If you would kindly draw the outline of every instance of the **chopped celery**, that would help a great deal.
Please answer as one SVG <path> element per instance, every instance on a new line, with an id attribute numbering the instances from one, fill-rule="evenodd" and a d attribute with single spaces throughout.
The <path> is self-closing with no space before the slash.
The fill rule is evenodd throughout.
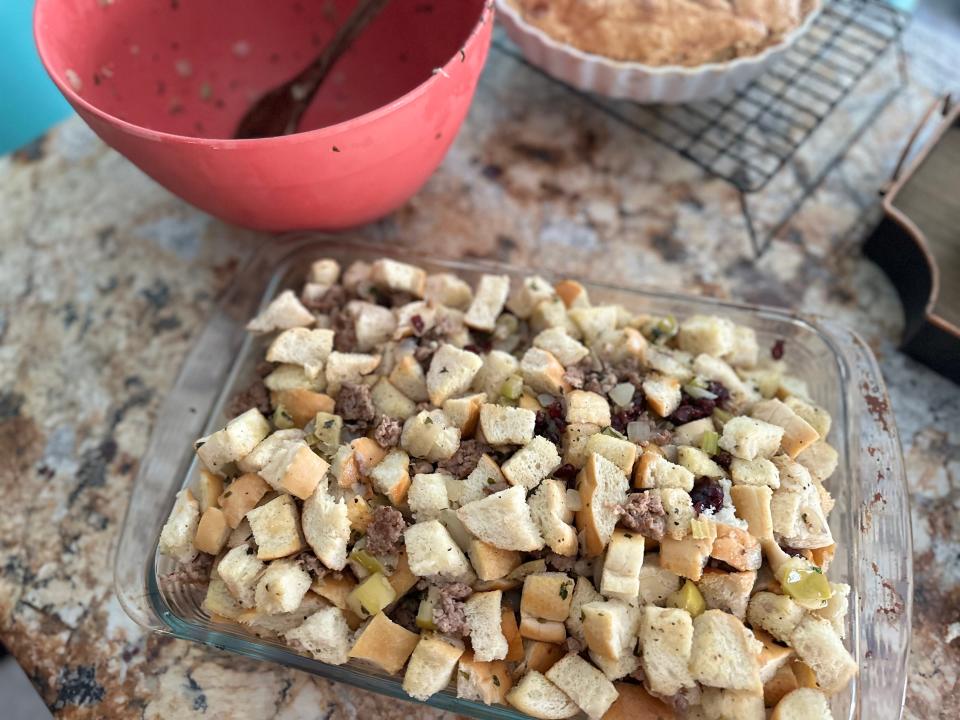
<path id="1" fill-rule="evenodd" d="M 710 455 L 715 455 L 719 450 L 719 434 L 715 431 L 705 431 L 701 439 L 700 446 L 702 451 Z"/>
<path id="2" fill-rule="evenodd" d="M 389 605 L 396 597 L 396 592 L 382 573 L 377 572 L 373 574 L 352 590 L 347 597 L 347 604 L 349 609 L 362 618 L 368 617 L 376 614 Z"/>
<path id="3" fill-rule="evenodd" d="M 350 555 L 350 559 L 360 565 L 371 574 L 378 573 L 385 573 L 386 571 L 382 563 L 376 557 L 369 553 L 364 549 L 356 549 Z"/>
<path id="4" fill-rule="evenodd" d="M 712 414 L 713 420 L 718 423 L 721 427 L 727 422 L 734 417 L 731 413 L 720 408 L 715 408 Z"/>
<path id="5" fill-rule="evenodd" d="M 278 405 L 274 413 L 272 418 L 275 428 L 280 429 L 290 429 L 295 427 L 295 425 L 292 417 L 286 409 L 282 405 Z"/>
<path id="6" fill-rule="evenodd" d="M 621 433 L 612 427 L 608 426 L 601 430 L 601 434 L 619 439 L 626 440 L 627 438 Z"/>
<path id="7" fill-rule="evenodd" d="M 668 606 L 685 610 L 694 618 L 703 613 L 706 609 L 705 601 L 697 586 L 691 580 L 686 580 L 684 584 L 680 589 L 669 596 L 667 602 Z"/>
<path id="8" fill-rule="evenodd" d="M 501 396 L 507 400 L 518 401 L 523 392 L 523 383 L 522 378 L 518 375 L 510 375 L 504 382 L 501 387 L 500 392 Z"/>
<path id="9" fill-rule="evenodd" d="M 678 326 L 674 315 L 668 315 L 657 322 L 652 331 L 654 341 L 660 343 L 670 339 L 678 332 Z"/>
<path id="10" fill-rule="evenodd" d="M 824 606 L 833 594 L 829 582 L 820 569 L 803 558 L 791 558 L 780 566 L 776 572 L 776 577 L 784 591 L 802 606 L 815 608 Z"/>

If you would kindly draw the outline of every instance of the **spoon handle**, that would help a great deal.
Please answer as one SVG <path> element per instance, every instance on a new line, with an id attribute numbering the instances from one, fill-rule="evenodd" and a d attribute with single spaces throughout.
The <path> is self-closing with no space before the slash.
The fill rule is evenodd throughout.
<path id="1" fill-rule="evenodd" d="M 291 81 L 290 91 L 295 103 L 291 113 L 286 130 L 286 135 L 295 132 L 302 116 L 308 107 L 323 81 L 336 62 L 349 47 L 370 21 L 375 18 L 390 0 L 360 0 L 346 21 L 338 28 L 334 36 L 327 44 L 321 53 Z"/>

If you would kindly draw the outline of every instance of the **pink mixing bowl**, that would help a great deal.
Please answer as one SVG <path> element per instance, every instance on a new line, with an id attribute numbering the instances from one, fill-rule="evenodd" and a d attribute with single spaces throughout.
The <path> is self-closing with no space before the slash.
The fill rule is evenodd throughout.
<path id="1" fill-rule="evenodd" d="M 316 55 L 356 3 L 352 0 L 36 0 L 35 38 L 46 70 L 82 118 L 106 142 L 171 191 L 213 215 L 239 225 L 271 231 L 312 228 L 339 229 L 375 220 L 398 207 L 418 190 L 441 161 L 465 118 L 489 48 L 493 14 L 488 0 L 392 0 L 335 66 L 300 124 L 303 132 L 287 137 L 238 141 L 230 139 L 245 110 L 261 93 L 294 75 Z"/>

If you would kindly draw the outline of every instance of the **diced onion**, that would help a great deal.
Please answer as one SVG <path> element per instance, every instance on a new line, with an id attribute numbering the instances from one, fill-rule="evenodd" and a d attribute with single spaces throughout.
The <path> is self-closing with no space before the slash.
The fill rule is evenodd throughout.
<path id="1" fill-rule="evenodd" d="M 717 395 L 692 383 L 688 383 L 683 386 L 684 391 L 690 396 L 696 399 L 710 399 L 712 400 L 717 399 Z"/>
<path id="2" fill-rule="evenodd" d="M 627 424 L 627 438 L 632 442 L 644 442 L 650 439 L 653 432 L 653 428 L 649 422 L 643 421 L 633 421 Z"/>
<path id="3" fill-rule="evenodd" d="M 621 407 L 626 407 L 630 405 L 635 393 L 635 388 L 633 384 L 625 382 L 616 385 L 610 390 L 608 394 L 611 400 L 617 405 Z"/>
<path id="4" fill-rule="evenodd" d="M 555 400 L 554 396 L 546 393 L 542 393 L 537 396 L 538 403 L 543 407 L 547 407 L 553 404 Z"/>

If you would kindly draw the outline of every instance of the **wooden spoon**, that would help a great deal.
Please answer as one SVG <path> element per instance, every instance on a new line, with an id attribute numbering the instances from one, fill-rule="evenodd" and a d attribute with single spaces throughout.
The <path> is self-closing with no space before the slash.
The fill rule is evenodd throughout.
<path id="1" fill-rule="evenodd" d="M 293 78 L 265 93 L 249 108 L 238 125 L 235 138 L 240 139 L 261 138 L 288 135 L 296 132 L 300 121 L 324 79 L 335 64 L 369 22 L 377 16 L 389 0 L 360 0 L 348 19 L 337 31 L 331 40 L 310 64 Z"/>

